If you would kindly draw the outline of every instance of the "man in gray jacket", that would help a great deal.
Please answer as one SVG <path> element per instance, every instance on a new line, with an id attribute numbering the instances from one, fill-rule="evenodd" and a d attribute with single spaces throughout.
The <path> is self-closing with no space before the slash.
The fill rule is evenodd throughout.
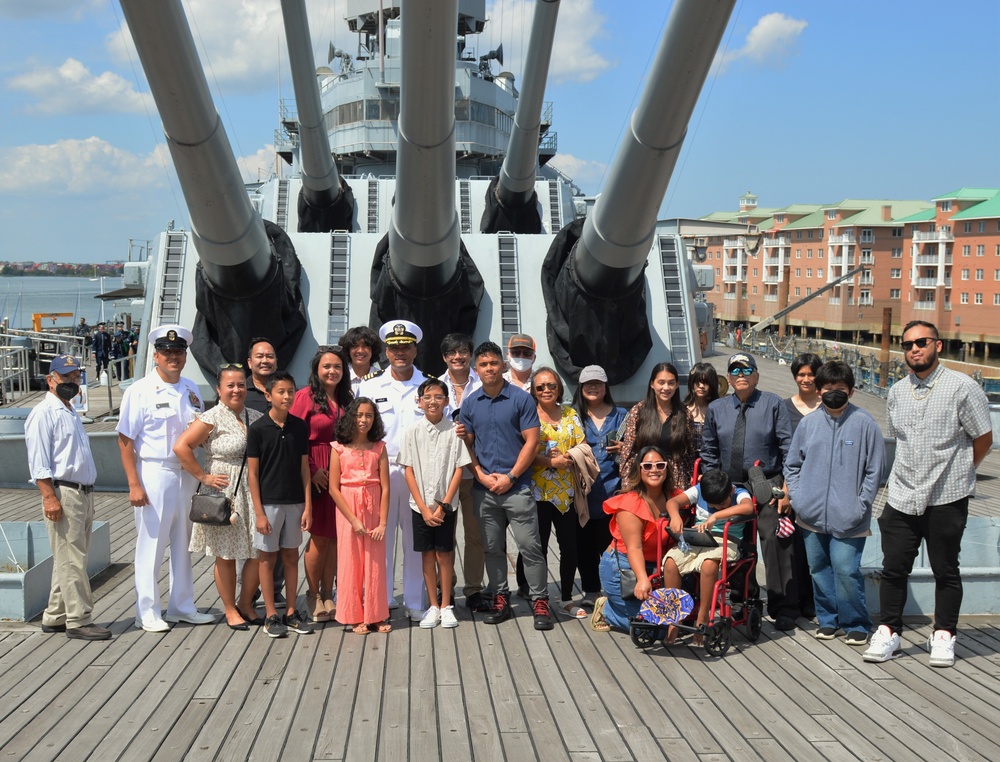
<path id="1" fill-rule="evenodd" d="M 861 557 L 870 528 L 873 504 L 881 481 L 885 458 L 884 439 L 877 423 L 866 411 L 850 403 L 855 381 L 850 367 L 842 361 L 829 361 L 816 372 L 815 384 L 823 403 L 821 408 L 803 418 L 793 436 L 784 470 L 789 495 L 796 509 L 797 523 L 802 532 L 812 578 L 819 639 L 834 639 L 839 629 L 846 633 L 846 644 L 865 646 L 872 625 L 865 599 L 864 580 L 860 571 Z"/>

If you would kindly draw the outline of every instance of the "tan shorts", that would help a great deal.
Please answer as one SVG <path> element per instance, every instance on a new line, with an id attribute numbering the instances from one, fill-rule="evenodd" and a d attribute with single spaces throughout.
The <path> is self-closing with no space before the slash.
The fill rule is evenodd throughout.
<path id="1" fill-rule="evenodd" d="M 722 545 L 715 547 L 693 547 L 688 551 L 683 551 L 676 547 L 669 550 L 664 558 L 664 563 L 667 558 L 673 559 L 678 568 L 680 574 L 683 575 L 700 572 L 702 563 L 706 560 L 718 560 L 722 558 Z M 726 560 L 733 562 L 739 558 L 739 550 L 734 543 L 729 543 Z"/>

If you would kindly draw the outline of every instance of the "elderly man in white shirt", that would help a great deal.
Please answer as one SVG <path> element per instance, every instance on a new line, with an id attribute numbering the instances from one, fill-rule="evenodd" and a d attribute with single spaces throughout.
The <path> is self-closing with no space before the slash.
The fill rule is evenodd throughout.
<path id="1" fill-rule="evenodd" d="M 87 559 L 91 542 L 94 513 L 92 490 L 97 476 L 88 438 L 71 401 L 79 394 L 82 373 L 80 361 L 69 355 L 57 355 L 51 362 L 47 378 L 48 392 L 42 402 L 32 410 L 24 426 L 31 480 L 40 490 L 53 559 L 53 568 L 50 597 L 42 618 L 42 631 L 48 633 L 66 633 L 67 638 L 91 641 L 110 639 L 111 631 L 92 623 L 93 597 L 87 570 Z"/>

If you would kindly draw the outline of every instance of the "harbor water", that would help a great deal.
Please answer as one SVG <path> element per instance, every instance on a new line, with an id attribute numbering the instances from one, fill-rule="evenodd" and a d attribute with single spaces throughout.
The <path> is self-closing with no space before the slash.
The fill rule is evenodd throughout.
<path id="1" fill-rule="evenodd" d="M 105 303 L 95 297 L 101 293 L 116 290 L 122 287 L 121 276 L 105 276 L 101 278 L 94 278 L 71 276 L 2 276 L 0 280 L 0 316 L 11 328 L 32 329 L 32 315 L 38 313 L 71 313 L 71 316 L 43 319 L 42 330 L 76 325 L 83 316 L 91 327 L 101 320 L 115 320 L 117 312 L 114 302 Z"/>

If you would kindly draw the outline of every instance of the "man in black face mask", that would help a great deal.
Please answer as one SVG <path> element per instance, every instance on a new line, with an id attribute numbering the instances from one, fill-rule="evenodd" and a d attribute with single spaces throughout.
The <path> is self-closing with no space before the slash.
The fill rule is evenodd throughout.
<path id="1" fill-rule="evenodd" d="M 25 433 L 31 479 L 40 489 L 53 558 L 53 570 L 49 602 L 43 614 L 42 631 L 48 633 L 65 632 L 69 639 L 104 640 L 111 638 L 111 631 L 92 622 L 93 597 L 86 568 L 94 514 L 92 490 L 97 475 L 87 436 L 71 401 L 80 391 L 81 364 L 74 356 L 60 355 L 52 359 L 47 379 L 49 392 L 27 417 Z"/>

